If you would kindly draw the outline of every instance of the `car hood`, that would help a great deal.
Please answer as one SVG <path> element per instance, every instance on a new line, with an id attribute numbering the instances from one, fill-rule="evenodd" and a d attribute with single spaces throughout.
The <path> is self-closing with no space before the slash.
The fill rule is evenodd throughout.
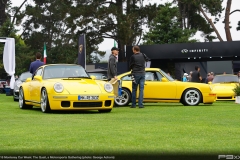
<path id="1" fill-rule="evenodd" d="M 95 81 L 91 79 L 79 79 L 77 80 L 58 80 L 60 81 L 53 80 L 49 80 L 47 81 L 57 82 L 61 83 L 64 87 L 64 90 L 68 91 L 69 94 L 98 94 L 102 93 L 101 86 Z"/>
<path id="2" fill-rule="evenodd" d="M 236 83 L 217 83 L 210 86 L 214 87 L 213 88 L 213 90 L 217 91 L 218 90 L 232 90 L 236 85 Z"/>

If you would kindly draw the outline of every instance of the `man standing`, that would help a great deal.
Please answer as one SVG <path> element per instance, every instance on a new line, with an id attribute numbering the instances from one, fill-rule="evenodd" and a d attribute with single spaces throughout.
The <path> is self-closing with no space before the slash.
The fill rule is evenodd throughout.
<path id="1" fill-rule="evenodd" d="M 29 72 L 33 74 L 40 66 L 44 65 L 43 61 L 42 63 L 41 61 L 41 57 L 42 57 L 41 53 L 37 52 L 36 55 L 36 61 L 32 62 L 31 62 L 29 70 Z"/>
<path id="2" fill-rule="evenodd" d="M 109 58 L 108 63 L 108 68 L 107 75 L 109 80 L 111 80 L 113 77 L 116 81 L 117 79 L 117 56 L 119 51 L 118 48 L 114 47 L 111 49 L 112 53 Z"/>
<path id="3" fill-rule="evenodd" d="M 192 74 L 191 76 L 192 76 L 191 82 L 196 82 L 200 83 L 202 80 L 202 78 L 200 74 L 200 67 L 196 66 L 195 65 L 195 70 Z"/>
<path id="4" fill-rule="evenodd" d="M 132 104 L 131 108 L 135 108 L 136 106 L 136 94 L 137 88 L 139 85 L 140 92 L 139 90 L 138 102 L 139 108 L 144 108 L 143 103 L 143 95 L 145 79 L 145 59 L 143 54 L 139 52 L 141 51 L 140 50 L 139 46 L 133 46 L 132 50 L 134 54 L 131 56 L 130 60 L 130 64 L 129 64 L 132 75 L 134 77 L 134 81 L 132 83 Z"/>

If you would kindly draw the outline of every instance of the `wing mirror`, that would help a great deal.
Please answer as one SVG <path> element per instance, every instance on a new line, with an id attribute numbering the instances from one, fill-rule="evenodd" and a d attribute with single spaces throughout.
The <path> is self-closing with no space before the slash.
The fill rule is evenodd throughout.
<path id="1" fill-rule="evenodd" d="M 167 78 L 164 77 L 160 80 L 163 82 L 168 82 Z"/>
<path id="2" fill-rule="evenodd" d="M 28 82 L 32 80 L 32 78 L 27 78 L 25 82 Z"/>
<path id="3" fill-rule="evenodd" d="M 96 80 L 96 76 L 92 75 L 90 76 L 92 80 Z"/>
<path id="4" fill-rule="evenodd" d="M 42 77 L 38 75 L 33 77 L 35 78 L 33 79 L 40 81 L 42 81 Z"/>

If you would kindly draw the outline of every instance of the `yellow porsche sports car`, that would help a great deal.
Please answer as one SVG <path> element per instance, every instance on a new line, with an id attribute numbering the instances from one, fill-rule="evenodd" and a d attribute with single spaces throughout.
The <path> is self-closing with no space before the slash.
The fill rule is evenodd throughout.
<path id="1" fill-rule="evenodd" d="M 208 84 L 212 87 L 214 93 L 216 93 L 216 100 L 235 100 L 235 95 L 233 91 L 233 90 L 236 86 L 236 84 L 239 84 L 238 76 L 237 75 L 229 74 L 225 74 L 221 75 L 216 75 L 213 80 L 213 81 Z"/>
<path id="2" fill-rule="evenodd" d="M 197 105 L 200 103 L 208 104 L 212 104 L 216 99 L 216 95 L 208 84 L 199 83 L 185 82 L 177 81 L 175 80 L 159 68 L 146 68 L 145 78 L 144 95 L 144 102 L 180 102 L 184 105 L 188 105 L 192 106 Z M 131 102 L 132 82 L 131 73 L 127 72 L 118 76 L 118 78 L 122 80 L 122 95 L 115 98 L 115 104 L 119 106 L 123 106 L 127 105 Z M 138 97 L 138 91 L 136 96 Z"/>
<path id="3" fill-rule="evenodd" d="M 19 107 L 22 109 L 29 109 L 34 106 L 41 107 L 42 112 L 49 112 L 52 110 L 97 110 L 100 112 L 110 112 L 114 104 L 114 95 L 113 88 L 112 84 L 103 81 L 95 80 L 95 77 L 90 77 L 82 66 L 78 65 L 64 64 L 57 64 L 53 65 L 45 65 L 38 68 L 32 78 L 28 78 L 25 83 L 22 83 L 19 89 Z"/>

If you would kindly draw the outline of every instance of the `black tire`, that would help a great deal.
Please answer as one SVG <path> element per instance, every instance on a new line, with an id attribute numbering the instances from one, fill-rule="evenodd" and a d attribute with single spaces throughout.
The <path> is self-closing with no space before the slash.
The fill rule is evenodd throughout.
<path id="1" fill-rule="evenodd" d="M 16 99 L 13 95 L 13 99 L 14 101 L 18 101 L 20 100 Z"/>
<path id="2" fill-rule="evenodd" d="M 47 92 L 45 88 L 43 88 L 41 92 L 41 102 L 40 100 L 41 106 L 41 110 L 43 113 L 47 113 L 51 112 L 51 109 L 49 103 L 48 96 Z"/>
<path id="3" fill-rule="evenodd" d="M 25 104 L 25 100 L 23 88 L 21 87 L 19 90 L 19 108 L 22 109 L 30 109 L 34 106 L 30 105 Z"/>
<path id="4" fill-rule="evenodd" d="M 119 96 L 115 97 L 114 101 L 116 106 L 126 106 L 130 103 L 131 99 L 131 94 L 126 88 L 122 88 L 121 96 Z"/>
<path id="5" fill-rule="evenodd" d="M 112 109 L 109 109 L 105 110 L 97 110 L 101 113 L 107 113 L 111 112 Z"/>
<path id="6" fill-rule="evenodd" d="M 198 105 L 201 101 L 202 100 L 202 96 L 200 92 L 196 89 L 188 89 L 185 91 L 184 92 L 182 96 L 182 103 L 187 106 L 194 106 Z"/>

